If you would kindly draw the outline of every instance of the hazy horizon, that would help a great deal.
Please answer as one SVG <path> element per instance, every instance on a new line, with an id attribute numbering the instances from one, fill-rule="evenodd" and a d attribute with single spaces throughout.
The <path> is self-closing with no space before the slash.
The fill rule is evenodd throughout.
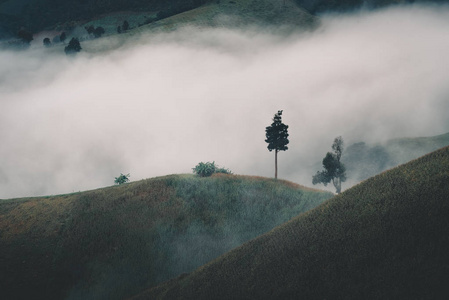
<path id="1" fill-rule="evenodd" d="M 336 136 L 343 136 L 347 146 L 355 142 L 381 142 L 391 138 L 429 136 L 449 132 L 449 73 L 449 61 L 444 59 L 449 51 L 449 6 L 421 6 L 415 5 L 351 14 L 322 16 L 322 26 L 313 32 L 281 35 L 275 30 L 207 28 L 186 28 L 169 33 L 150 34 L 132 39 L 117 49 L 98 53 L 82 52 L 73 58 L 66 57 L 63 52 L 38 47 L 18 52 L 0 51 L 0 199 L 76 192 L 113 185 L 114 177 L 130 172 L 132 181 L 176 173 L 190 173 L 198 162 L 214 161 L 238 174 L 274 177 L 274 153 L 267 150 L 265 140 L 265 127 L 270 125 L 274 114 L 283 109 L 283 122 L 289 126 L 289 150 L 279 154 L 279 177 L 310 187 L 315 163 L 321 161 Z M 82 44 L 86 49 L 117 42 L 113 37 Z"/>

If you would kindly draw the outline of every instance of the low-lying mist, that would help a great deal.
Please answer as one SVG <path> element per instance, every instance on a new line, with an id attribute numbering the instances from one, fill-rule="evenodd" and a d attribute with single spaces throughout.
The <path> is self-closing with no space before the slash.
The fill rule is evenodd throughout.
<path id="1" fill-rule="evenodd" d="M 105 38 L 80 45 L 86 49 L 74 58 L 65 57 L 63 49 L 37 47 L 21 52 L 1 51 L 0 59 L 0 198 L 34 196 L 74 192 L 111 185 L 120 173 L 130 173 L 133 181 L 145 178 L 175 173 L 188 173 L 200 161 L 212 161 L 237 173 L 272 177 L 274 173 L 274 153 L 267 150 L 265 141 L 265 128 L 278 110 L 283 109 L 283 122 L 289 126 L 290 140 L 289 151 L 279 153 L 279 177 L 310 186 L 316 163 L 323 158 L 336 136 L 342 135 L 347 145 L 359 141 L 371 142 L 406 136 L 431 136 L 449 131 L 449 59 L 449 8 L 445 6 L 409 6 L 356 14 L 322 16 L 322 26 L 313 32 L 284 35 L 269 30 L 245 29 L 240 30 L 187 28 L 170 33 L 148 34 L 131 40 L 119 47 L 116 38 Z M 117 44 L 115 49 L 101 52 L 91 50 L 109 43 Z"/>

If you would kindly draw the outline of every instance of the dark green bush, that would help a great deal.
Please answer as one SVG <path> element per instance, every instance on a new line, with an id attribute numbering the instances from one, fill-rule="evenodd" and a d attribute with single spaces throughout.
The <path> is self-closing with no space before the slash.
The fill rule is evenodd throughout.
<path id="1" fill-rule="evenodd" d="M 193 168 L 193 173 L 194 173 L 202 177 L 208 177 L 215 173 L 232 174 L 232 173 L 229 169 L 223 168 L 219 168 L 216 164 L 215 166 L 215 162 L 209 162 L 203 163 L 205 162 L 200 162 L 198 165 Z"/>
<path id="2" fill-rule="evenodd" d="M 115 177 L 115 181 L 113 182 L 116 184 L 120 184 L 118 185 L 126 183 L 129 181 L 130 174 L 127 174 L 125 175 L 121 173 L 119 177 Z"/>
<path id="3" fill-rule="evenodd" d="M 205 162 L 201 162 L 193 168 L 193 172 L 198 175 L 202 177 L 207 177 L 212 175 L 216 171 L 216 167 L 215 162 L 209 162 L 203 163 Z"/>

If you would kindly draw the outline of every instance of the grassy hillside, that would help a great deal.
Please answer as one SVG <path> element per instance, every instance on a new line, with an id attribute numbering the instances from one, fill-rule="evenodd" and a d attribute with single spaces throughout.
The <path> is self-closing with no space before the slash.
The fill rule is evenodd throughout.
<path id="1" fill-rule="evenodd" d="M 163 284 L 132 299 L 444 299 L 449 293 L 449 146 L 367 180 L 306 213 L 262 236 L 249 242 L 189 274 Z"/>
<path id="2" fill-rule="evenodd" d="M 115 37 L 125 39 L 140 33 L 167 31 L 175 30 L 186 26 L 203 27 L 214 27 L 241 28 L 247 26 L 256 26 L 279 25 L 290 30 L 293 29 L 306 30 L 315 28 L 319 23 L 319 19 L 311 15 L 306 11 L 297 6 L 292 0 L 287 0 L 284 7 L 282 3 L 277 0 L 235 0 L 233 1 L 215 1 L 201 6 L 197 8 L 177 13 L 158 20 L 158 12 L 132 13 L 123 13 L 111 14 L 100 17 L 86 23 L 82 26 L 103 26 L 106 30 L 106 35 L 115 35 L 117 26 L 121 25 L 125 19 L 129 22 L 132 29 Z M 84 44 L 89 52 L 89 45 Z M 77 35 L 74 31 L 73 35 Z"/>
<path id="3" fill-rule="evenodd" d="M 107 0 L 95 1 L 81 0 L 77 1 L 63 0 L 8 0 L 0 2 L 0 15 L 12 17 L 15 22 L 2 19 L 0 25 L 5 25 L 12 31 L 18 31 L 22 26 L 33 32 L 37 32 L 46 28 L 53 28 L 58 25 L 68 25 L 73 22 L 78 22 L 84 20 L 91 20 L 109 13 L 125 11 L 157 11 L 173 9 L 186 10 L 205 4 L 206 0 L 130 0 L 126 1 L 116 0 Z"/>
<path id="4" fill-rule="evenodd" d="M 232 1 L 217 1 L 193 10 L 187 11 L 169 18 L 158 21 L 148 25 L 149 28 L 157 28 L 161 27 L 168 28 L 176 28 L 184 25 L 207 26 L 216 26 L 237 27 L 250 24 L 291 25 L 303 28 L 311 28 L 317 24 L 317 19 L 301 8 L 296 5 L 290 0 L 285 1 L 285 7 L 280 0 L 236 0 Z"/>
<path id="5" fill-rule="evenodd" d="M 0 298 L 5 299 L 122 299 L 185 272 L 189 272 L 233 248 L 314 207 L 331 197 L 330 193 L 304 188 L 287 181 L 250 177 L 218 174 L 208 178 L 200 178 L 193 175 L 174 175 L 146 180 L 87 192 L 48 197 L 5 200 L 0 200 Z"/>
<path id="6" fill-rule="evenodd" d="M 381 144 L 368 145 L 363 142 L 357 143 L 350 146 L 345 151 L 342 159 L 347 168 L 347 173 L 349 178 L 357 181 L 361 181 L 378 174 L 386 170 L 424 155 L 445 146 L 449 146 L 449 133 L 436 136 L 413 138 L 402 138 L 390 140 L 385 143 Z"/>
<path id="7" fill-rule="evenodd" d="M 157 13 L 162 17 L 188 11 L 206 4 L 233 5 L 237 7 L 248 2 L 249 11 L 257 12 L 258 8 L 263 7 L 268 3 L 274 4 L 275 7 L 281 7 L 287 2 L 286 11 L 292 10 L 292 2 L 313 15 L 325 12 L 344 12 L 362 8 L 367 9 L 382 7 L 394 4 L 423 3 L 447 3 L 449 0 L 345 0 L 341 1 L 329 0 L 258 0 L 235 0 L 231 1 L 215 0 L 131 0 L 127 1 L 113 0 L 92 1 L 84 0 L 73 1 L 67 0 L 0 0 L 0 39 L 14 36 L 23 27 L 34 34 L 45 29 L 50 30 L 56 28 L 67 31 L 73 26 L 100 19 L 110 14 L 134 18 L 139 12 L 145 15 L 144 19 L 154 19 Z M 269 9 L 261 13 L 269 15 L 280 15 L 277 13 L 273 14 L 273 10 Z M 275 23 L 279 22 L 278 18 Z"/>
<path id="8" fill-rule="evenodd" d="M 293 0 L 280 1 L 276 0 L 245 0 L 223 1 L 191 0 L 180 0 L 162 1 L 158 0 L 146 1 L 137 0 L 131 1 L 122 1 L 112 0 L 96 2 L 89 2 L 57 1 L 57 4 L 42 0 L 18 2 L 10 1 L 0 4 L 0 16 L 4 16 L 0 21 L 0 27 L 4 33 L 9 30 L 10 35 L 16 34 L 21 27 L 35 33 L 45 29 L 50 30 L 55 29 L 69 32 L 77 26 L 95 25 L 104 27 L 107 34 L 115 34 L 117 27 L 127 20 L 133 28 L 151 23 L 152 27 L 172 27 L 187 24 L 205 26 L 214 26 L 223 24 L 236 26 L 263 22 L 271 24 L 287 24 L 309 26 L 315 19 L 307 12 L 296 5 Z M 235 19 L 221 18 L 222 15 L 231 16 Z"/>

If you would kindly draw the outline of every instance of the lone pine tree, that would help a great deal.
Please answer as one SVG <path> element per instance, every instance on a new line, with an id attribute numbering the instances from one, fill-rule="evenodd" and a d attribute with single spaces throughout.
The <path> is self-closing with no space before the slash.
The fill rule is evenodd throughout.
<path id="1" fill-rule="evenodd" d="M 288 136 L 289 136 L 288 131 L 288 125 L 282 124 L 282 110 L 279 110 L 274 116 L 271 126 L 266 127 L 266 140 L 264 141 L 268 143 L 267 147 L 270 152 L 274 150 L 275 152 L 275 178 L 277 179 L 278 172 L 277 161 L 277 155 L 279 151 L 283 151 L 288 150 L 287 144 L 289 143 Z"/>

